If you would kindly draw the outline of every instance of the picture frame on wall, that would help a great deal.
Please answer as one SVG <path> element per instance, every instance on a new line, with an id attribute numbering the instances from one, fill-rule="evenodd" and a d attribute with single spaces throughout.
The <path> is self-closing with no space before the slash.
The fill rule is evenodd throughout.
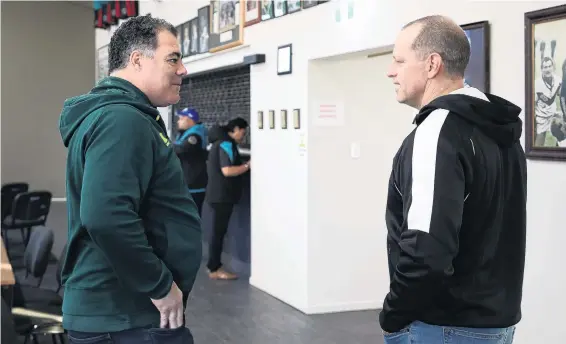
<path id="1" fill-rule="evenodd" d="M 269 119 L 268 117 L 269 124 L 269 128 L 271 129 L 275 129 L 275 110 L 269 110 Z"/>
<path id="2" fill-rule="evenodd" d="M 198 26 L 199 30 L 198 35 L 199 42 L 198 47 L 198 52 L 202 54 L 203 53 L 207 53 L 209 50 L 210 26 L 210 5 L 199 8 L 198 11 Z"/>
<path id="3" fill-rule="evenodd" d="M 274 13 L 274 17 L 280 17 L 285 15 L 288 13 L 287 0 L 275 0 L 273 1 Z"/>
<path id="4" fill-rule="evenodd" d="M 188 22 L 189 27 L 190 41 L 190 50 L 189 55 L 195 55 L 199 54 L 199 26 L 198 17 L 195 17 Z"/>
<path id="5" fill-rule="evenodd" d="M 281 128 L 283 129 L 287 129 L 287 110 L 283 109 L 281 111 Z"/>
<path id="6" fill-rule="evenodd" d="M 531 159 L 558 160 L 566 160 L 566 34 L 566 4 L 553 7 L 525 13 L 525 74 L 526 78 L 525 89 L 525 152 L 527 157 Z"/>
<path id="7" fill-rule="evenodd" d="M 274 18 L 274 5 L 273 0 L 262 0 L 261 13 L 261 20 L 264 21 Z"/>
<path id="8" fill-rule="evenodd" d="M 294 109 L 293 112 L 293 121 L 294 129 L 300 129 L 301 127 L 301 122 L 300 109 Z"/>
<path id="9" fill-rule="evenodd" d="M 289 14 L 297 12 L 301 10 L 301 0 L 288 0 L 287 3 L 287 13 Z"/>
<path id="10" fill-rule="evenodd" d="M 257 112 L 258 116 L 258 119 L 257 117 L 258 123 L 258 129 L 263 129 L 264 127 L 264 116 L 263 111 L 259 111 Z"/>
<path id="11" fill-rule="evenodd" d="M 277 75 L 286 75 L 292 73 L 292 44 L 283 45 L 278 47 L 277 62 Z"/>
<path id="12" fill-rule="evenodd" d="M 109 75 L 109 55 L 108 48 L 109 50 L 109 45 L 104 45 L 106 46 L 100 47 L 97 51 L 97 81 L 99 81 Z"/>
<path id="13" fill-rule="evenodd" d="M 259 23 L 261 20 L 261 0 L 249 0 L 246 2 L 245 23 L 245 27 L 253 25 Z"/>
<path id="14" fill-rule="evenodd" d="M 191 54 L 191 37 L 190 26 L 190 22 L 188 21 L 181 26 L 181 34 L 179 35 L 181 38 L 181 49 L 183 56 L 190 56 Z"/>
<path id="15" fill-rule="evenodd" d="M 465 72 L 464 78 L 465 86 L 473 87 L 485 93 L 490 93 L 490 40 L 489 21 L 482 21 L 478 22 L 467 24 L 461 26 L 467 36 L 471 49 L 471 53 L 469 62 Z"/>
<path id="16" fill-rule="evenodd" d="M 184 56 L 183 49 L 183 26 L 182 24 L 178 26 L 176 26 L 177 34 L 177 41 L 181 50 L 181 52 Z"/>
<path id="17" fill-rule="evenodd" d="M 313 7 L 317 5 L 318 5 L 319 1 L 317 0 L 303 0 L 302 3 L 302 8 L 305 9 Z"/>
<path id="18" fill-rule="evenodd" d="M 245 12 L 246 7 L 245 0 L 212 0 L 210 3 L 210 26 L 209 51 L 213 53 L 238 46 L 244 44 L 244 38 Z"/>

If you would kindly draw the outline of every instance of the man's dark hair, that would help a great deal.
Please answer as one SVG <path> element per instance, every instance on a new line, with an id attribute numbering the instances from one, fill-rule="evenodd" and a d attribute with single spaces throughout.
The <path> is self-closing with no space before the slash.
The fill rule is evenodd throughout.
<path id="1" fill-rule="evenodd" d="M 152 57 L 157 47 L 158 42 L 157 37 L 158 33 L 164 30 L 168 31 L 176 37 L 178 34 L 176 29 L 173 25 L 162 19 L 151 17 L 151 13 L 147 15 L 134 17 L 121 24 L 112 36 L 109 46 L 109 73 L 126 67 L 131 53 L 135 50 L 142 51 L 145 56 Z"/>
<path id="2" fill-rule="evenodd" d="M 247 129 L 249 125 L 247 121 L 243 118 L 241 117 L 237 117 L 229 121 L 225 127 L 228 132 L 231 132 L 237 127 L 241 129 Z"/>
<path id="3" fill-rule="evenodd" d="M 420 59 L 424 59 L 432 53 L 436 53 L 440 55 L 444 63 L 445 69 L 448 75 L 463 77 L 470 58 L 471 50 L 470 44 L 464 31 L 455 23 L 449 18 L 439 15 L 422 17 L 405 25 L 403 29 L 416 24 L 421 24 L 421 30 L 412 44 L 412 48 Z"/>
<path id="4" fill-rule="evenodd" d="M 554 67 L 554 61 L 551 57 L 545 56 L 547 57 L 543 57 L 541 63 L 541 68 L 543 68 L 545 63 L 547 62 L 551 62 L 552 67 Z"/>

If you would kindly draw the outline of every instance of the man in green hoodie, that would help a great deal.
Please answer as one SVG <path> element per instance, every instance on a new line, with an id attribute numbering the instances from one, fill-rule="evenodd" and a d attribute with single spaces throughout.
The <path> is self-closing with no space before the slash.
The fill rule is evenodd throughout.
<path id="1" fill-rule="evenodd" d="M 65 101 L 60 120 L 60 132 L 68 153 L 67 167 L 68 243 L 62 271 L 62 278 L 65 288 L 63 307 L 63 322 L 72 343 L 107 343 L 192 343 L 191 333 L 184 325 L 184 305 L 193 285 L 201 260 L 201 226 L 197 208 L 186 187 L 181 166 L 157 108 L 178 103 L 182 78 L 187 72 L 183 65 L 175 27 L 164 21 L 147 15 L 132 18 L 121 25 L 112 36 L 109 48 L 109 77 L 100 81 L 89 93 Z"/>

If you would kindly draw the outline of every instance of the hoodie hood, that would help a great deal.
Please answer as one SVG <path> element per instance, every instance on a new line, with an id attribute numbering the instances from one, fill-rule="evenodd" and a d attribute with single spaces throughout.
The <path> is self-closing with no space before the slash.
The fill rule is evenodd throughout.
<path id="1" fill-rule="evenodd" d="M 59 122 L 59 128 L 65 147 L 68 147 L 70 141 L 77 129 L 85 118 L 95 111 L 109 105 L 117 104 L 133 106 L 143 113 L 157 120 L 165 133 L 166 131 L 165 124 L 159 116 L 159 111 L 150 102 L 146 95 L 134 85 L 124 79 L 116 77 L 108 77 L 101 80 L 89 93 L 79 96 L 67 99 L 64 103 Z"/>
<path id="2" fill-rule="evenodd" d="M 227 135 L 226 129 L 224 126 L 216 125 L 209 129 L 208 134 L 209 143 L 213 144 L 217 141 L 226 140 L 231 140 L 231 139 L 228 134 Z"/>
<path id="3" fill-rule="evenodd" d="M 477 126 L 483 133 L 491 138 L 501 146 L 510 146 L 519 141 L 522 133 L 522 121 L 519 117 L 521 110 L 518 106 L 502 98 L 489 94 L 485 94 L 475 88 L 470 87 L 466 87 L 453 92 L 447 95 L 439 97 L 434 100 L 421 109 L 414 122 L 418 125 L 433 111 L 437 109 L 443 109 L 448 110 L 454 114 L 461 117 Z"/>

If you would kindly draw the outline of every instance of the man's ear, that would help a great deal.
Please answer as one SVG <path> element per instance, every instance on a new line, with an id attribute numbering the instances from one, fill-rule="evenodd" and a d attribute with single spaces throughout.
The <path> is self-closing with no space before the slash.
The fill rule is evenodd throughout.
<path id="1" fill-rule="evenodd" d="M 428 56 L 426 63 L 427 73 L 428 78 L 431 79 L 435 77 L 440 72 L 442 64 L 442 60 L 441 56 L 437 53 L 433 53 Z"/>
<path id="2" fill-rule="evenodd" d="M 130 62 L 136 71 L 137 71 L 141 70 L 142 66 L 142 60 L 143 56 L 140 51 L 136 50 L 135 50 L 131 53 L 130 58 Z"/>

